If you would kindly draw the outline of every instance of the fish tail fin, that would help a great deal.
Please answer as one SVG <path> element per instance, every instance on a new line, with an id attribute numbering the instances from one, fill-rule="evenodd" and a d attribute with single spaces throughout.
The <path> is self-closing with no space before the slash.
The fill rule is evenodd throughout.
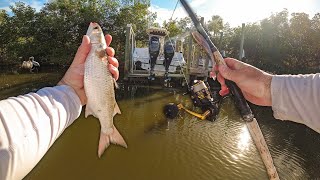
<path id="1" fill-rule="evenodd" d="M 99 141 L 98 152 L 98 157 L 100 158 L 102 154 L 103 154 L 105 150 L 110 144 L 111 143 L 123 146 L 123 147 L 127 148 L 127 145 L 125 141 L 119 132 L 114 125 L 113 128 L 109 128 L 111 129 L 110 133 L 105 133 L 101 132 Z"/>

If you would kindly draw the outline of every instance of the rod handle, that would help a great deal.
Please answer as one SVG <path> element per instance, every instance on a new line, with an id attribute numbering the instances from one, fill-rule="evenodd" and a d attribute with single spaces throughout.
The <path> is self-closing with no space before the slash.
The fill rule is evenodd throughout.
<path id="1" fill-rule="evenodd" d="M 248 104 L 242 93 L 242 92 L 238 86 L 232 81 L 226 79 L 225 81 L 231 93 L 233 94 L 234 98 L 235 104 L 237 108 L 240 112 L 241 116 L 242 117 L 244 121 L 248 121 L 249 122 L 253 120 L 254 116 L 249 105 Z"/>

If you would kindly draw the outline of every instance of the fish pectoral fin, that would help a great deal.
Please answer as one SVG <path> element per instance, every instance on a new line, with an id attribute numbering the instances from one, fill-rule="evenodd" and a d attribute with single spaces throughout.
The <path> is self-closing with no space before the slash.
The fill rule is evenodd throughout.
<path id="1" fill-rule="evenodd" d="M 115 103 L 113 115 L 114 116 L 117 114 L 121 114 L 120 108 L 119 107 L 117 103 Z"/>
<path id="2" fill-rule="evenodd" d="M 119 132 L 114 125 L 112 129 L 110 127 L 110 132 L 112 133 L 108 134 L 101 132 L 99 142 L 98 150 L 98 154 L 99 158 L 100 158 L 102 154 L 103 154 L 105 150 L 110 144 L 111 143 L 123 146 L 123 147 L 127 148 L 127 145 L 125 141 Z"/>
<path id="3" fill-rule="evenodd" d="M 103 58 L 107 56 L 106 50 L 102 48 L 100 48 L 96 50 L 96 55 L 103 60 L 103 59 L 107 59 L 105 58 Z"/>
<path id="4" fill-rule="evenodd" d="M 101 60 L 106 67 L 108 67 L 109 63 L 107 59 L 107 57 L 102 57 Z"/>

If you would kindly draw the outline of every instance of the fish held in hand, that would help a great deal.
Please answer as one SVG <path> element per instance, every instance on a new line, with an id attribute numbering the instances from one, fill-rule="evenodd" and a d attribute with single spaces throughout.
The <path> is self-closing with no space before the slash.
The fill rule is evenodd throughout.
<path id="1" fill-rule="evenodd" d="M 107 67 L 109 63 L 108 63 L 106 50 L 107 46 L 101 27 L 96 23 L 90 23 L 88 30 L 86 35 L 90 38 L 91 48 L 86 60 L 85 64 L 84 81 L 84 85 L 85 91 L 87 98 L 87 103 L 85 111 L 85 117 L 92 115 L 99 119 L 101 127 L 100 139 L 98 149 L 98 155 L 100 158 L 105 150 L 111 143 L 120 145 L 126 148 L 128 147 L 125 141 L 114 125 L 113 122 L 113 117 L 117 114 L 121 114 L 121 113 L 115 98 L 115 92 L 114 88 L 116 84 L 115 80 Z"/>

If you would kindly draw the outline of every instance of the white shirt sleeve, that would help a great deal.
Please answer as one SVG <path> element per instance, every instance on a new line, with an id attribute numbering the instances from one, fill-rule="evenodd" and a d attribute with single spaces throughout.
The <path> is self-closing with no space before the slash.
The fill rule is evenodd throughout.
<path id="1" fill-rule="evenodd" d="M 272 104 L 272 108 L 274 113 L 274 117 L 278 119 L 285 120 L 290 120 L 295 122 L 304 124 L 316 131 L 320 133 L 320 74 L 312 74 L 308 75 L 277 75 L 272 78 L 271 86 Z"/>
<path id="2" fill-rule="evenodd" d="M 72 124 L 74 120 L 78 118 L 81 112 L 81 103 L 79 98 L 73 89 L 68 86 L 63 85 L 61 86 L 41 88 L 37 93 L 31 93 L 21 96 L 8 98 L 8 99 L 0 101 L 0 180 L 14 180 L 21 179 L 27 175 L 36 165 L 55 141 L 68 126 Z"/>

